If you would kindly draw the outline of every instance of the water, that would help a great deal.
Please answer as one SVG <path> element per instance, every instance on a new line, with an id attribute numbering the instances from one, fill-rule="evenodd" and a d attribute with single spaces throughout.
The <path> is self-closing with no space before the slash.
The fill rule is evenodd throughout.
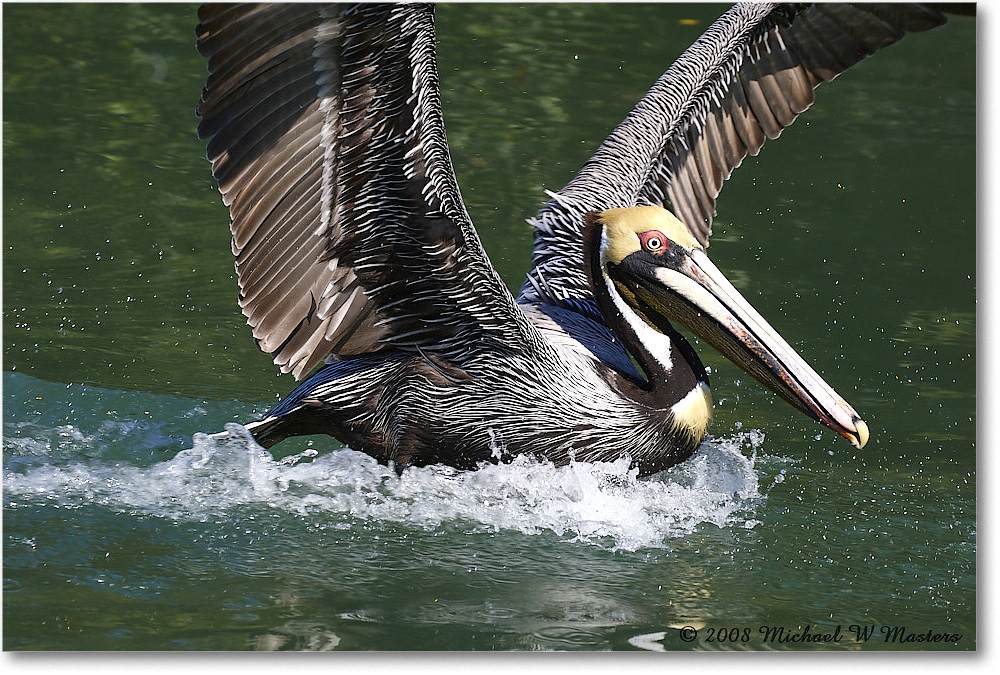
<path id="1" fill-rule="evenodd" d="M 694 460 L 651 481 L 639 481 L 625 460 L 612 463 L 575 463 L 565 470 L 524 456 L 505 466 L 487 466 L 476 472 L 463 472 L 442 466 L 419 468 L 400 475 L 363 454 L 349 450 L 320 454 L 313 448 L 278 460 L 254 443 L 244 427 L 230 423 L 227 435 L 195 435 L 192 447 L 149 465 L 101 459 L 79 462 L 80 454 L 104 455 L 108 439 L 126 434 L 134 438 L 141 425 L 117 423 L 88 434 L 69 424 L 45 430 L 46 438 L 31 437 L 23 427 L 13 434 L 6 487 L 13 509 L 38 501 L 70 508 L 96 504 L 113 510 L 181 521 L 214 521 L 219 513 L 246 508 L 330 519 L 329 526 L 340 530 L 365 521 L 389 522 L 431 531 L 456 523 L 472 532 L 514 531 L 529 535 L 549 532 L 561 538 L 615 550 L 669 547 L 668 540 L 690 533 L 703 523 L 752 527 L 757 522 L 748 516 L 761 498 L 754 461 L 740 453 L 744 444 L 754 452 L 764 439 L 760 433 L 712 443 Z M 204 416 L 204 410 L 194 409 L 191 414 Z"/>
<path id="2" fill-rule="evenodd" d="M 757 307 L 866 418 L 874 437 L 862 452 L 806 419 L 701 345 L 717 405 L 710 437 L 693 461 L 642 481 L 620 463 L 557 468 L 531 460 L 464 474 L 437 466 L 397 474 L 322 437 L 281 444 L 270 455 L 249 441 L 241 428 L 293 387 L 254 347 L 237 307 L 225 212 L 211 179 L 193 113 L 206 69 L 193 47 L 194 9 L 187 5 L 51 6 L 4 5 L 4 193 L 3 230 L 4 646 L 6 650 L 737 649 L 974 649 L 976 645 L 976 435 L 975 22 L 960 17 L 941 30 L 911 37 L 824 87 L 806 116 L 738 170 L 722 194 L 710 255 Z M 523 223 L 550 190 L 561 186 L 668 63 L 702 31 L 721 6 L 599 5 L 443 6 L 438 13 L 444 110 L 461 188 L 493 261 L 513 289 L 519 286 L 530 257 L 530 229 Z M 849 625 L 904 627 L 911 632 L 962 635 L 957 642 L 915 643 L 854 640 Z M 833 634 L 839 624 L 843 639 L 835 643 L 767 642 L 761 626 Z M 699 631 L 691 643 L 681 638 L 684 625 Z"/>

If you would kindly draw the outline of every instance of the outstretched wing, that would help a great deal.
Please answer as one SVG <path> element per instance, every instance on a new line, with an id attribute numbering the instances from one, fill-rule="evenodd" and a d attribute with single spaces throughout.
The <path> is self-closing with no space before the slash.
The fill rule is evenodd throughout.
<path id="1" fill-rule="evenodd" d="M 766 138 L 774 138 L 814 101 L 814 89 L 876 51 L 901 39 L 907 31 L 923 31 L 946 22 L 939 10 L 919 4 L 851 5 L 818 3 L 805 5 L 739 4 L 725 13 L 672 65 L 566 186 L 552 196 L 532 222 L 535 227 L 534 267 L 522 289 L 520 299 L 561 304 L 590 297 L 581 254 L 583 215 L 588 211 L 641 204 L 655 204 L 671 208 L 701 243 L 707 245 L 721 185 L 748 154 L 757 155 Z"/>
<path id="2" fill-rule="evenodd" d="M 424 349 L 451 356 L 485 343 L 519 349 L 531 328 L 487 258 L 461 198 L 448 151 L 440 105 L 434 47 L 433 9 L 427 5 L 353 5 L 208 5 L 199 10 L 198 49 L 208 59 L 209 77 L 198 109 L 200 138 L 209 138 L 208 157 L 230 213 L 241 306 L 261 350 L 271 353 L 282 370 L 301 378 L 329 354 L 356 355 L 385 348 Z"/>

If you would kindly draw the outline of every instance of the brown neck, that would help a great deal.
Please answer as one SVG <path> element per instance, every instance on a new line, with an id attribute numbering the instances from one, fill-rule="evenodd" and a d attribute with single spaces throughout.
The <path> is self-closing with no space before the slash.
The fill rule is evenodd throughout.
<path id="1" fill-rule="evenodd" d="M 612 296 L 613 290 L 609 287 L 610 281 L 602 268 L 601 251 L 603 228 L 596 212 L 586 214 L 584 233 L 584 261 L 594 299 L 609 328 L 621 341 L 644 375 L 642 381 L 608 367 L 615 386 L 625 396 L 652 408 L 668 409 L 689 393 L 700 380 L 708 383 L 704 368 L 690 344 L 678 332 L 671 330 L 665 334 L 669 340 L 669 353 L 654 356 L 643 341 L 632 322 L 626 318 Z M 658 330 L 645 318 L 640 304 L 630 297 L 629 308 L 653 330 Z"/>

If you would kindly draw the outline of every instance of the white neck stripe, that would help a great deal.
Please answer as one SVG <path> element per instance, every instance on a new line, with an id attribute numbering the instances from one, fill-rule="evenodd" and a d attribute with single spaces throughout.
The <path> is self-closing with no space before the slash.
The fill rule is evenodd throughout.
<path id="1" fill-rule="evenodd" d="M 602 267 L 602 275 L 609 294 L 613 302 L 625 321 L 629 324 L 651 357 L 656 360 L 668 373 L 672 368 L 673 343 L 668 336 L 654 328 L 637 314 L 625 301 L 617 291 L 612 281 Z"/>

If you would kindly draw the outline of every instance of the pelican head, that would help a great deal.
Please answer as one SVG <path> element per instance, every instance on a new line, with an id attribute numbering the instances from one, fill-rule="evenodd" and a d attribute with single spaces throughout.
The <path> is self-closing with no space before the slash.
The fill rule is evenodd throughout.
<path id="1" fill-rule="evenodd" d="M 674 333 L 670 322 L 674 321 L 688 329 L 802 412 L 828 426 L 860 449 L 870 437 L 867 425 L 853 408 L 828 385 L 763 318 L 742 296 L 710 260 L 705 251 L 683 223 L 667 210 L 657 206 L 641 206 L 607 210 L 593 215 L 594 224 L 600 228 L 599 259 L 604 282 L 616 305 L 632 310 L 621 312 L 624 320 L 645 325 L 632 327 L 640 336 L 651 328 L 659 333 Z"/>

